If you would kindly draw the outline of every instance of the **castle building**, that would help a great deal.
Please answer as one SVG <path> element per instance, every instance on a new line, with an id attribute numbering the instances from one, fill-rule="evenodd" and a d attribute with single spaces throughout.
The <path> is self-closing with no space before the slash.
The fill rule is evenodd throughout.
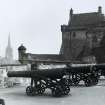
<path id="1" fill-rule="evenodd" d="M 105 41 L 105 17 L 103 13 L 102 12 L 102 7 L 99 6 L 97 12 L 84 13 L 74 14 L 74 12 L 72 8 L 71 8 L 69 16 L 69 20 L 67 25 L 61 25 L 62 37 L 62 44 L 60 52 L 60 54 L 62 54 L 66 60 L 72 60 L 70 61 L 78 60 L 82 62 L 90 63 L 95 62 L 100 63 L 105 62 L 105 54 L 103 49 L 105 49 L 105 42 L 104 44 L 103 42 Z M 103 44 L 103 46 L 102 47 L 102 42 Z"/>

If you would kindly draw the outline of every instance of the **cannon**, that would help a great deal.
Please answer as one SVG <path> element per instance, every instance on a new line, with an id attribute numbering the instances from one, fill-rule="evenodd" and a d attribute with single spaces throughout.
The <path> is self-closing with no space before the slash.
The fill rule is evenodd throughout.
<path id="1" fill-rule="evenodd" d="M 26 94 L 30 96 L 38 95 L 39 94 L 43 94 L 47 88 L 51 89 L 52 95 L 53 96 L 58 97 L 66 95 L 68 95 L 70 91 L 70 86 L 67 78 L 66 77 L 67 72 L 65 71 L 67 71 L 66 68 L 58 68 L 56 69 L 50 69 L 52 70 L 46 69 L 43 70 L 39 69 L 34 69 L 33 71 L 33 69 L 29 71 L 10 71 L 7 73 L 8 77 L 18 77 L 31 78 L 31 82 L 30 87 L 29 85 L 26 89 Z"/>
<path id="2" fill-rule="evenodd" d="M 67 71 L 69 74 L 69 81 L 71 82 L 68 82 L 72 85 L 78 86 L 78 85 L 81 80 L 84 81 L 85 86 L 89 86 L 96 85 L 98 83 L 99 77 L 99 69 L 96 69 L 96 65 L 86 65 L 82 64 L 82 65 L 73 66 L 69 65 L 66 66 L 68 67 Z"/>

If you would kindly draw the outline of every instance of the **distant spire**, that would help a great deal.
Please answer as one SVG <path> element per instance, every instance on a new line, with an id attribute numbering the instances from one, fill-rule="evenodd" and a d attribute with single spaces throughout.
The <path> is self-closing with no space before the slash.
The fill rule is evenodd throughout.
<path id="1" fill-rule="evenodd" d="M 6 55 L 5 55 L 9 62 L 10 61 L 13 59 L 13 54 L 11 44 L 10 35 L 10 31 L 9 33 L 8 40 L 8 44 L 6 50 L 5 54 L 6 52 Z"/>
<path id="2" fill-rule="evenodd" d="M 9 31 L 8 42 L 8 46 L 11 47 L 11 42 L 10 37 L 10 33 Z"/>

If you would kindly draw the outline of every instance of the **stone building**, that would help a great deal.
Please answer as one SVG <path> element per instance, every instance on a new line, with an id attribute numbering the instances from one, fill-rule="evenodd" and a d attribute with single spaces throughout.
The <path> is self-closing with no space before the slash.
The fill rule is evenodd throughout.
<path id="1" fill-rule="evenodd" d="M 62 61 L 64 60 L 62 55 L 58 54 L 37 54 L 27 53 L 26 50 L 27 50 L 25 46 L 21 45 L 20 47 L 19 45 L 18 52 L 18 59 L 22 65 L 23 64 L 32 63 L 31 61 L 37 61 L 35 62 L 39 61 L 37 62 L 44 61 L 42 62 L 46 61 L 50 62 L 54 62 L 59 61 L 57 62 Z"/>
<path id="2" fill-rule="evenodd" d="M 103 50 L 103 48 L 105 49 L 105 37 L 105 17 L 103 13 L 102 12 L 102 7 L 99 6 L 97 12 L 85 13 L 74 14 L 74 12 L 72 8 L 71 8 L 69 16 L 69 20 L 67 25 L 61 25 L 62 37 L 62 44 L 60 52 L 65 58 L 67 61 L 68 59 L 73 61 L 74 60 L 78 60 L 82 62 L 91 63 L 97 62 L 100 63 L 105 62 L 105 50 Z M 102 45 L 101 43 L 103 43 L 103 47 Z"/>

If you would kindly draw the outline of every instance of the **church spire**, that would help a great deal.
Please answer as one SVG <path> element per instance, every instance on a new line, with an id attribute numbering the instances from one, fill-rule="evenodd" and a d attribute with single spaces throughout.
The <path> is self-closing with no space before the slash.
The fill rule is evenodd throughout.
<path id="1" fill-rule="evenodd" d="M 10 33 L 9 31 L 8 42 L 8 46 L 11 47 L 11 42 L 10 37 Z"/>
<path id="2" fill-rule="evenodd" d="M 12 61 L 13 59 L 13 54 L 11 44 L 10 36 L 10 32 L 9 31 L 8 41 L 8 45 L 7 45 L 5 54 L 7 54 L 5 56 L 8 61 L 8 63 Z"/>

